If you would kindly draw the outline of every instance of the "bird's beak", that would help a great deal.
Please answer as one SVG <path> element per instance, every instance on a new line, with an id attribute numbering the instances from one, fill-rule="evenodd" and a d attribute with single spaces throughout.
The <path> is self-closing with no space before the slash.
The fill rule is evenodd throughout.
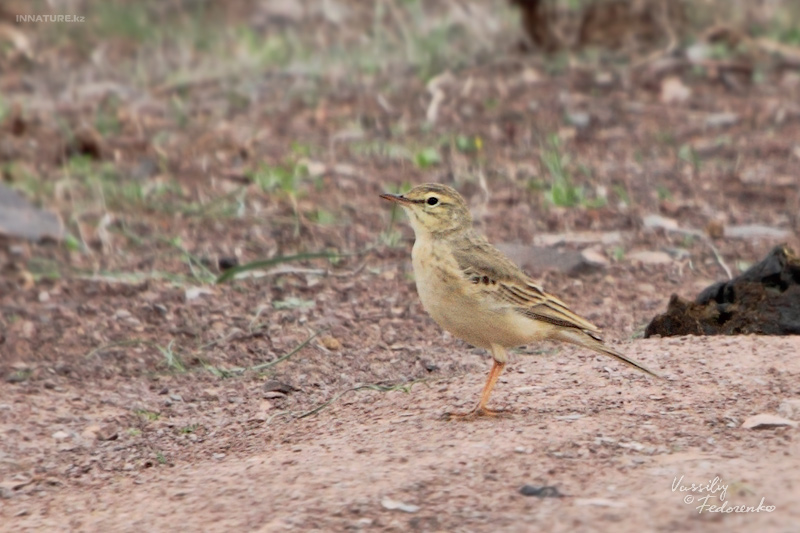
<path id="1" fill-rule="evenodd" d="M 409 205 L 413 202 L 401 195 L 398 195 L 386 193 L 380 195 L 381 198 L 403 205 Z"/>

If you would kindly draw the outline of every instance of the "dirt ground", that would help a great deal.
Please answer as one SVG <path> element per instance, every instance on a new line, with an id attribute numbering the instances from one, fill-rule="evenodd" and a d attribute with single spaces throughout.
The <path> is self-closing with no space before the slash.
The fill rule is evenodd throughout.
<path id="1" fill-rule="evenodd" d="M 548 57 L 518 50 L 514 14 L 467 3 L 481 24 L 470 26 L 455 7 L 426 14 L 453 35 L 432 56 L 419 53 L 429 33 L 392 49 L 409 55 L 373 67 L 370 47 L 342 30 L 365 35 L 380 16 L 347 3 L 345 7 L 339 14 L 286 11 L 268 51 L 293 49 L 306 26 L 318 28 L 310 49 L 328 59 L 330 71 L 300 60 L 253 68 L 250 55 L 249 33 L 227 35 L 189 63 L 201 71 L 215 53 L 222 64 L 243 62 L 244 72 L 170 78 L 169 62 L 183 59 L 179 42 L 149 67 L 152 78 L 141 79 L 132 37 L 83 40 L 39 27 L 22 26 L 32 51 L 4 49 L 0 126 L 2 181 L 63 219 L 65 238 L 34 243 L 7 236 L 0 244 L 0 531 L 346 531 L 795 531 L 800 519 L 800 440 L 800 337 L 641 337 L 645 326 L 675 292 L 690 299 L 710 283 L 746 269 L 782 241 L 800 251 L 800 68 L 754 55 L 698 64 L 634 67 L 588 56 Z M 488 356 L 441 331 L 420 307 L 410 266 L 411 229 L 377 194 L 426 181 L 447 182 L 462 191 L 491 242 L 514 248 L 532 276 L 603 330 L 608 342 L 667 377 L 657 381 L 592 353 L 559 344 L 516 349 L 490 403 L 510 413 L 494 420 L 448 421 L 441 415 L 473 406 L 490 366 Z M 222 264 L 317 252 L 337 253 L 337 257 L 280 263 L 257 275 L 215 285 Z M 388 3 L 386 40 L 408 38 L 416 3 Z M 525 250 L 532 246 L 584 254 L 582 268 L 566 271 Z M 230 8 L 225 27 L 260 27 L 258 13 Z M 339 38 L 363 56 L 351 64 L 334 54 Z M 750 429 L 751 416 L 780 415 L 782 423 Z M 737 61 L 758 71 L 744 79 L 725 69 Z"/>

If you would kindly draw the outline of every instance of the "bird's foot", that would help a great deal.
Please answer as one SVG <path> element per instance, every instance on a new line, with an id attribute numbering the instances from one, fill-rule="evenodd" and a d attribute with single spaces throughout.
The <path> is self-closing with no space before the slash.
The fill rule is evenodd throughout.
<path id="1" fill-rule="evenodd" d="M 447 420 L 463 420 L 461 421 L 472 420 L 481 417 L 507 417 L 512 413 L 507 410 L 497 410 L 478 405 L 471 410 L 465 413 L 445 413 L 443 418 Z"/>

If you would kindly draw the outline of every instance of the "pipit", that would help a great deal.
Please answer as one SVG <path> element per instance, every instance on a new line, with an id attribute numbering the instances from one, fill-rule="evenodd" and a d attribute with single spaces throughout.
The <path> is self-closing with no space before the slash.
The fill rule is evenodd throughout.
<path id="1" fill-rule="evenodd" d="M 493 358 L 493 365 L 476 407 L 459 417 L 495 415 L 501 412 L 486 408 L 490 395 L 508 359 L 507 349 L 547 339 L 572 343 L 612 357 L 653 376 L 658 375 L 634 360 L 603 344 L 598 328 L 573 312 L 559 299 L 547 293 L 510 260 L 473 229 L 472 218 L 466 203 L 460 194 L 450 187 L 439 184 L 422 184 L 403 195 L 382 194 L 381 198 L 397 203 L 405 210 L 415 233 L 412 260 L 418 293 L 424 308 L 441 327 L 470 344 L 489 350 Z"/>

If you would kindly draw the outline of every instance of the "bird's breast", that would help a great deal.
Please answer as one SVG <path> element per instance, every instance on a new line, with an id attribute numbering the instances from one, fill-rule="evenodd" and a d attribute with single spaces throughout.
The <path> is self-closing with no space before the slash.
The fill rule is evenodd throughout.
<path id="1" fill-rule="evenodd" d="M 412 258 L 418 294 L 425 310 L 440 326 L 454 335 L 476 346 L 489 348 L 489 340 L 485 338 L 485 321 L 493 318 L 496 313 L 489 310 L 477 296 L 472 285 L 464 279 L 456 261 L 448 251 L 445 245 L 418 239 L 415 243 L 412 253 Z"/>

